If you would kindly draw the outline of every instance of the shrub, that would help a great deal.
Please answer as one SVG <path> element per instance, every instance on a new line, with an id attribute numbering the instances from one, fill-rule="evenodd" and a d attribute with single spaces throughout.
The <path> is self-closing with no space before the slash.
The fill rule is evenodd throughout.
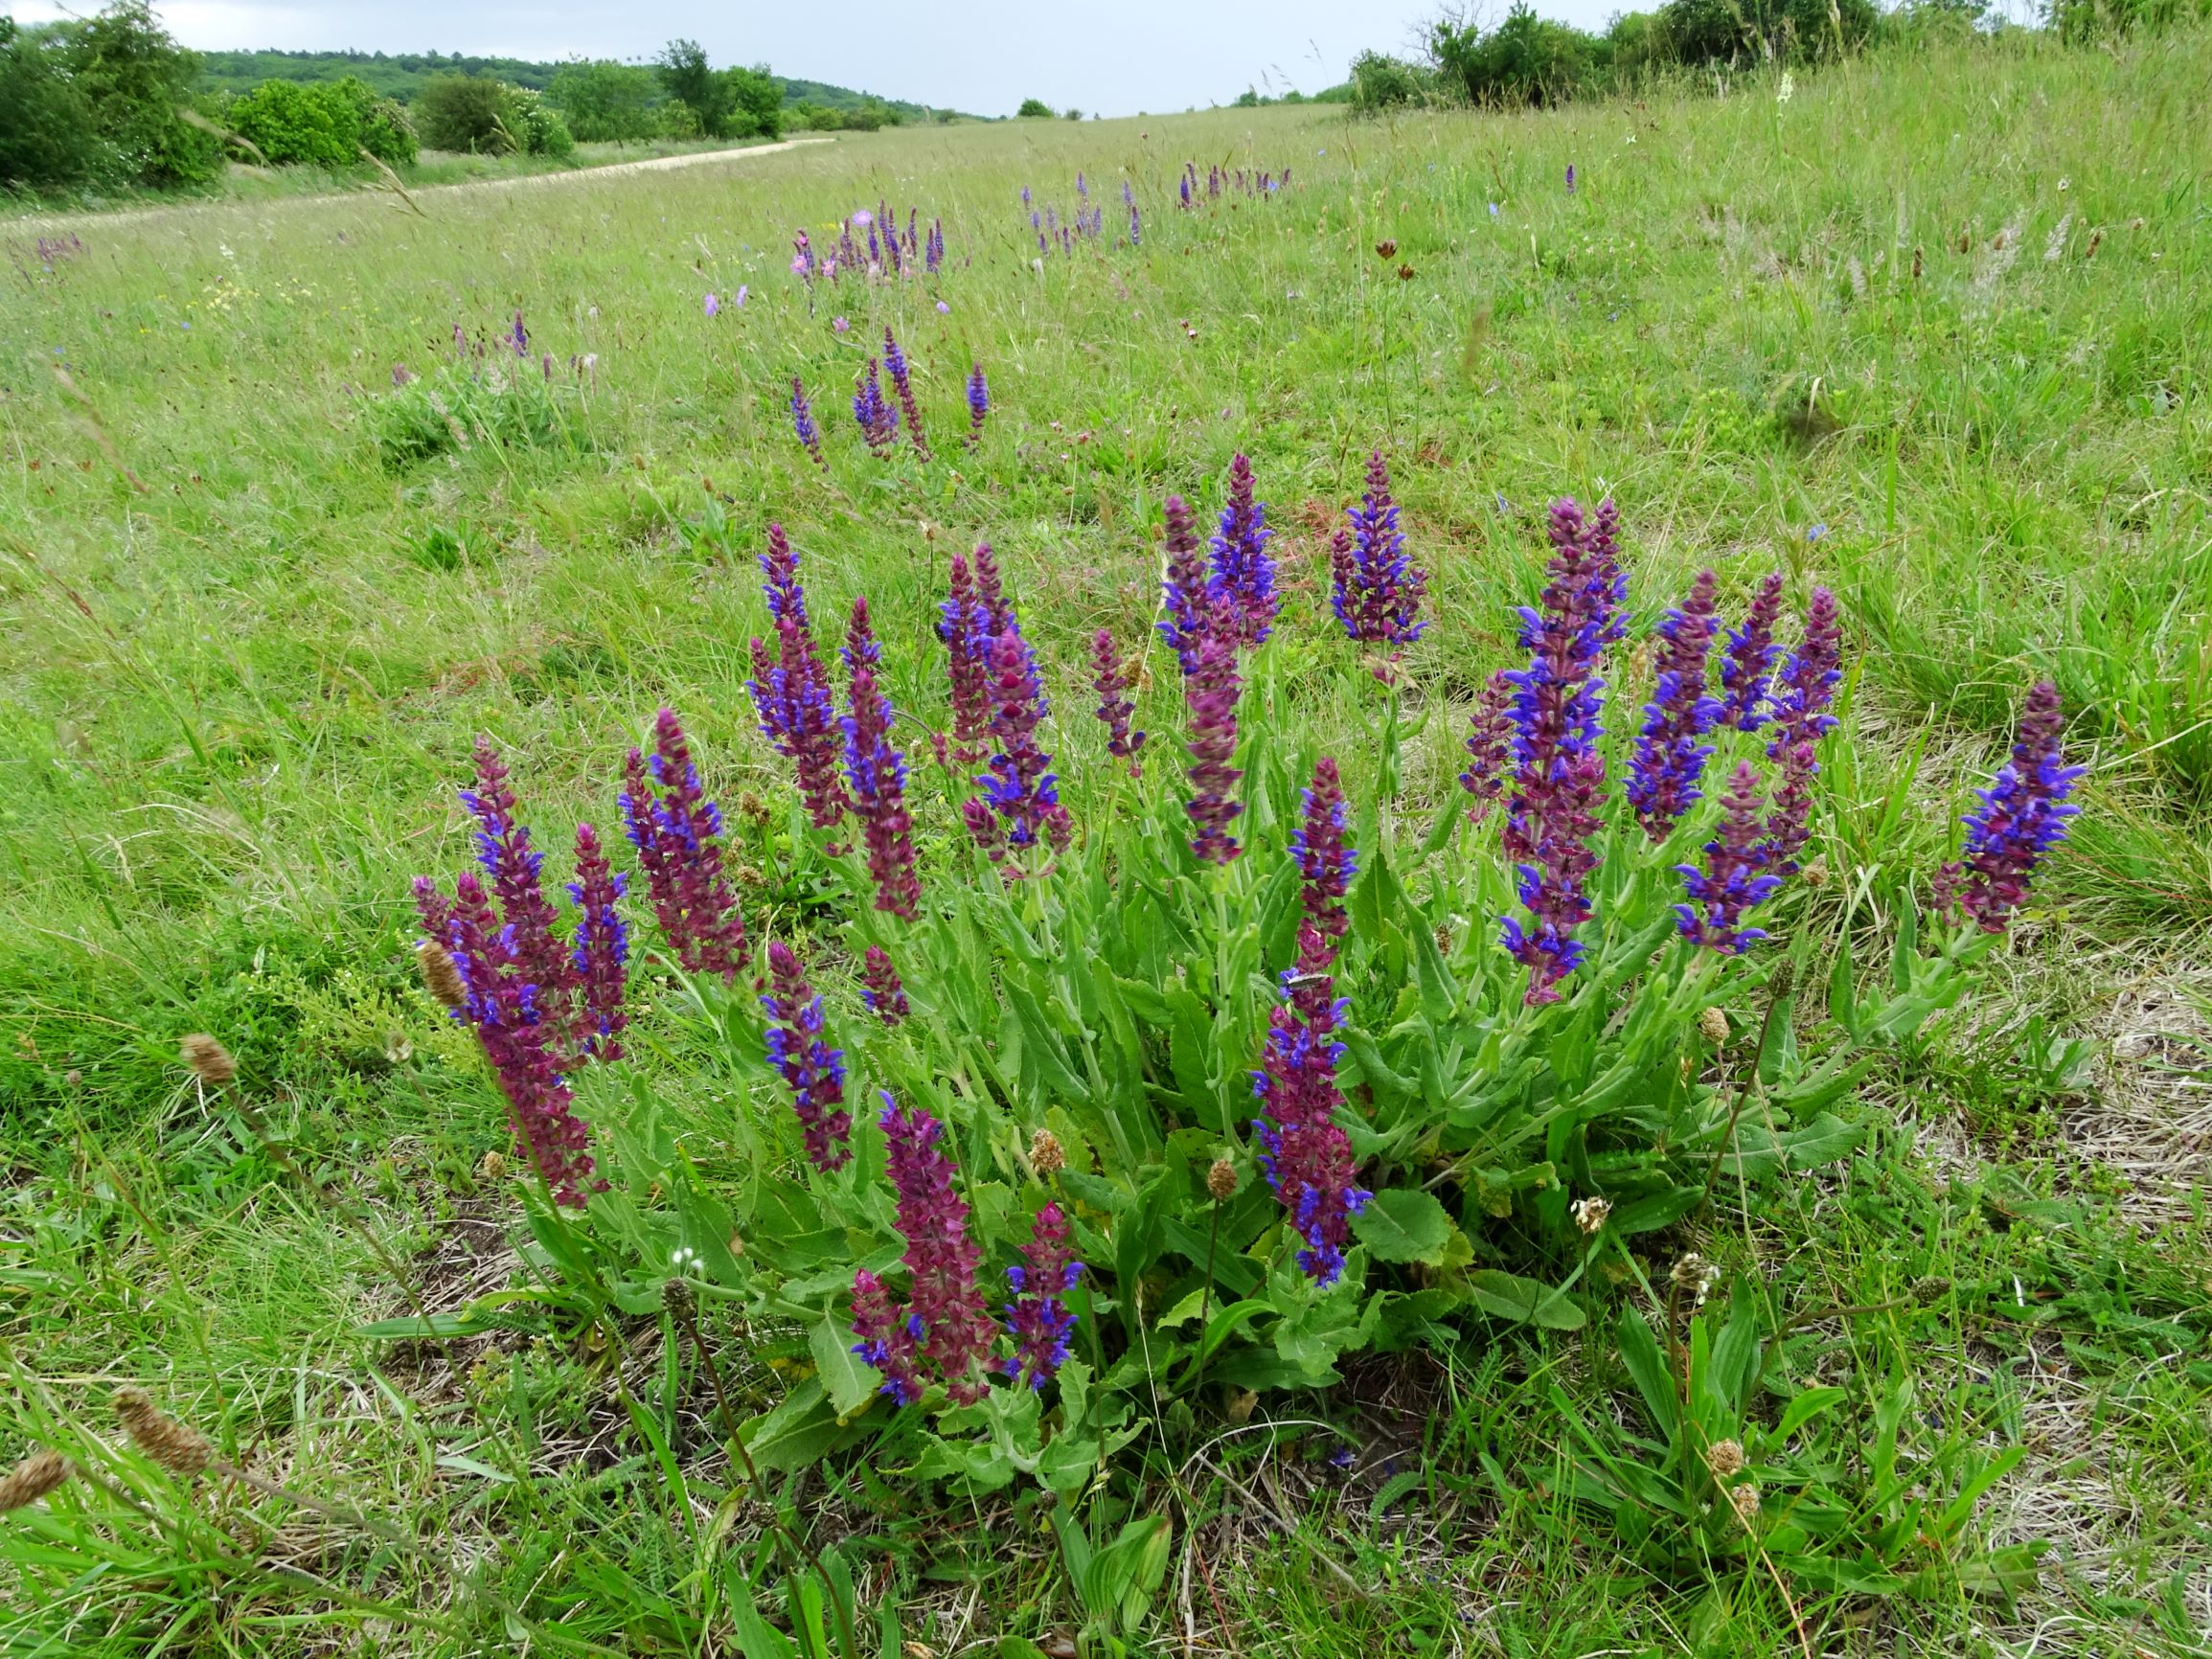
<path id="1" fill-rule="evenodd" d="M 2048 15 L 2051 27 L 2065 41 L 2077 43 L 2125 36 L 2139 32 L 2154 33 L 2180 25 L 2212 19 L 2212 0 L 2050 0 Z"/>
<path id="2" fill-rule="evenodd" d="M 1828 58 L 1863 43 L 1873 32 L 1879 16 L 1871 0 L 1667 0 L 1659 13 L 1675 57 L 1683 63 L 1759 62 L 1770 57 L 1786 61 Z"/>
<path id="3" fill-rule="evenodd" d="M 46 32 L 21 33 L 11 18 L 0 17 L 0 186 L 37 192 L 63 191 L 95 183 L 116 165 L 113 153 L 103 142 L 88 97 L 50 60 L 52 34 Z"/>
<path id="4" fill-rule="evenodd" d="M 775 139 L 782 135 L 784 120 L 783 86 L 764 64 L 749 69 L 734 66 L 722 72 L 727 100 L 726 136 Z"/>
<path id="5" fill-rule="evenodd" d="M 513 329 L 493 339 L 455 344 L 453 354 L 419 377 L 399 371 L 392 391 L 370 405 L 366 425 L 382 466 L 395 472 L 439 455 L 477 448 L 590 448 L 583 420 L 583 397 L 594 364 L 585 360 L 564 369 L 532 351 L 518 312 Z"/>
<path id="6" fill-rule="evenodd" d="M 419 147 L 418 135 L 406 107 L 391 98 L 374 97 L 360 117 L 359 146 L 378 160 L 395 167 L 413 165 L 418 158 Z"/>
<path id="7" fill-rule="evenodd" d="M 505 120 L 508 110 L 507 88 L 494 79 L 446 73 L 429 79 L 411 109 L 422 143 L 432 148 L 454 151 L 498 153 L 514 147 Z"/>
<path id="8" fill-rule="evenodd" d="M 1431 51 L 1440 78 L 1450 90 L 1471 102 L 1485 104 L 1554 104 L 1595 90 L 1609 51 L 1607 44 L 1575 28 L 1540 17 L 1522 0 L 1516 0 L 1502 25 L 1484 36 L 1475 26 L 1440 23 L 1432 30 Z"/>
<path id="9" fill-rule="evenodd" d="M 1425 80 L 1422 71 L 1414 65 L 1372 51 L 1361 54 L 1352 66 L 1350 102 L 1358 113 L 1371 114 L 1416 102 L 1425 94 Z"/>
<path id="10" fill-rule="evenodd" d="M 562 64 L 555 73 L 546 94 L 547 101 L 559 109 L 568 128 L 578 141 L 625 143 L 652 137 L 657 125 L 653 104 L 658 90 L 651 71 L 644 67 L 603 60 Z"/>
<path id="11" fill-rule="evenodd" d="M 526 153 L 559 158 L 573 154 L 575 138 L 558 113 L 533 89 L 506 85 L 501 122 L 513 146 Z"/>
<path id="12" fill-rule="evenodd" d="M 357 164 L 364 108 L 374 104 L 374 97 L 359 80 L 350 82 L 365 96 L 360 102 L 350 96 L 346 82 L 305 85 L 287 80 L 267 80 L 230 105 L 230 125 L 272 165 L 304 164 L 342 170 Z"/>
<path id="13" fill-rule="evenodd" d="M 688 107 L 696 119 L 699 134 L 718 138 L 726 135 L 733 89 L 727 79 L 713 70 L 702 48 L 695 40 L 679 39 L 669 42 L 657 62 L 661 83 L 670 97 Z"/>
<path id="14" fill-rule="evenodd" d="M 1034 98 L 1027 98 L 1022 101 L 1016 112 L 1017 119 L 1054 119 L 1057 113 L 1044 101 Z"/>
<path id="15" fill-rule="evenodd" d="M 95 128 L 110 154 L 106 159 L 119 181 L 155 188 L 190 187 L 219 178 L 225 166 L 219 135 L 183 120 L 178 110 L 189 103 L 199 59 L 182 48 L 156 23 L 144 0 L 121 0 L 88 19 L 55 26 L 50 55 L 42 59 L 65 76 L 89 105 Z"/>

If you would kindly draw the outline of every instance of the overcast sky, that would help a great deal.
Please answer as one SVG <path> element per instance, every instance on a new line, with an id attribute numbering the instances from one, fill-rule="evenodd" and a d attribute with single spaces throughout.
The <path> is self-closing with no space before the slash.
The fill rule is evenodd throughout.
<path id="1" fill-rule="evenodd" d="M 171 0 L 156 12 L 187 46 L 495 54 L 546 61 L 571 56 L 648 58 L 673 36 L 697 38 L 717 63 L 764 61 L 779 73 L 983 114 L 1010 114 L 1025 96 L 1116 116 L 1232 102 L 1246 86 L 1312 92 L 1344 80 L 1349 61 L 1363 47 L 1401 52 L 1441 0 L 833 0 L 828 4 L 715 4 L 708 0 L 665 0 L 653 5 L 609 5 L 604 0 Z M 1624 7 L 1613 0 L 1541 0 L 1541 11 L 1589 28 Z M 0 10 L 28 24 L 60 14 L 51 0 L 0 0 Z M 94 11 L 100 0 L 75 0 L 72 11 Z"/>

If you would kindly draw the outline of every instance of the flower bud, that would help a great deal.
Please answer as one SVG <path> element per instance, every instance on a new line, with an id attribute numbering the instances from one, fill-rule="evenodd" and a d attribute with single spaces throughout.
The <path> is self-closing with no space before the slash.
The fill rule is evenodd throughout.
<path id="1" fill-rule="evenodd" d="M 1225 1201 L 1234 1194 L 1238 1182 L 1238 1171 L 1232 1160 L 1226 1157 L 1216 1158 L 1208 1170 L 1206 1183 L 1209 1193 L 1215 1201 Z"/>

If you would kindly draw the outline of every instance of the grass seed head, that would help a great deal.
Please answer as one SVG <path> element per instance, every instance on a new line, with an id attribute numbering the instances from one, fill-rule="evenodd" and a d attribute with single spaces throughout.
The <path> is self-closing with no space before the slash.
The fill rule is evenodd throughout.
<path id="1" fill-rule="evenodd" d="M 67 1481 L 71 1466 L 61 1455 L 54 1451 L 41 1449 L 24 1458 L 6 1477 L 0 1477 L 0 1512 L 11 1511 L 25 1507 L 51 1493 Z"/>
<path id="2" fill-rule="evenodd" d="M 211 1089 L 220 1087 L 234 1080 L 238 1068 L 235 1058 L 217 1038 L 206 1034 L 192 1034 L 183 1038 L 180 1045 L 180 1055 L 183 1062 L 202 1084 Z"/>
<path id="3" fill-rule="evenodd" d="M 467 1000 L 467 989 L 458 966 L 449 952 L 441 945 L 429 940 L 422 940 L 415 945 L 415 952 L 421 976 L 426 989 L 439 1003 L 450 1010 L 460 1008 Z"/>
<path id="4" fill-rule="evenodd" d="M 147 1391 L 132 1384 L 117 1389 L 112 1400 L 120 1424 L 135 1447 L 162 1468 L 183 1479 L 203 1473 L 214 1459 L 214 1447 L 198 1431 L 160 1411 Z"/>

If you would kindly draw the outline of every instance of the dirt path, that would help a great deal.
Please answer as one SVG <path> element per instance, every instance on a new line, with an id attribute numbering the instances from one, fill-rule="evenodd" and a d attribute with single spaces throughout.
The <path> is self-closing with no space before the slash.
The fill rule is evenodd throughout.
<path id="1" fill-rule="evenodd" d="M 434 202 L 439 197 L 457 193 L 500 191 L 738 161 L 835 141 L 826 135 L 784 140 L 768 144 L 673 155 L 502 178 L 475 179 L 418 188 L 407 192 L 410 200 Z M 0 234 L 91 224 L 112 225 L 212 209 L 247 207 L 264 209 L 275 206 L 342 200 L 365 194 L 391 193 L 373 183 L 357 191 L 256 198 L 198 199 L 101 212 L 37 216 L 12 219 L 0 217 Z"/>

